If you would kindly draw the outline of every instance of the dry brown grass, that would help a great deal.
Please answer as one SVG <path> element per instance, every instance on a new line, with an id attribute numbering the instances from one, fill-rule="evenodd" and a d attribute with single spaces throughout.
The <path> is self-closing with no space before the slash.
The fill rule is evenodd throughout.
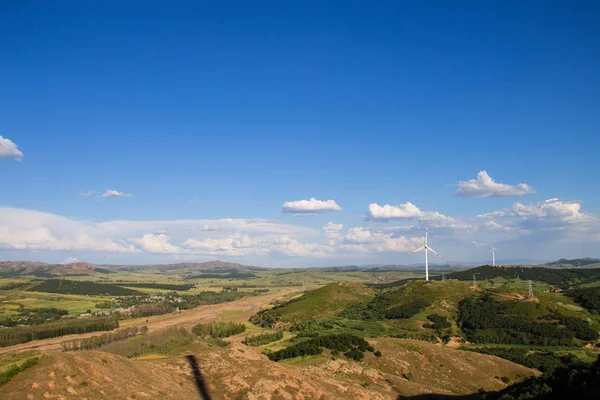
<path id="1" fill-rule="evenodd" d="M 399 395 L 410 396 L 430 393 L 447 394 L 467 394 L 476 392 L 480 388 L 491 390 L 501 389 L 505 385 L 495 376 L 508 376 L 513 381 L 534 374 L 531 370 L 495 357 L 452 349 L 418 341 L 384 338 L 370 340 L 374 347 L 384 353 L 380 359 L 368 352 L 363 362 L 357 363 L 343 357 L 337 358 L 326 355 L 304 361 L 295 359 L 293 363 L 275 363 L 270 361 L 255 348 L 247 347 L 235 341 L 227 348 L 215 348 L 203 343 L 194 343 L 184 347 L 167 359 L 133 360 L 96 351 L 52 354 L 37 365 L 21 373 L 0 390 L 0 398 L 8 400 L 22 399 L 24 393 L 40 400 L 47 392 L 52 398 L 125 399 L 151 398 L 156 399 L 198 399 L 184 354 L 195 354 L 210 391 L 214 398 L 283 399 L 307 398 L 328 399 L 351 398 L 364 399 L 394 399 Z"/>

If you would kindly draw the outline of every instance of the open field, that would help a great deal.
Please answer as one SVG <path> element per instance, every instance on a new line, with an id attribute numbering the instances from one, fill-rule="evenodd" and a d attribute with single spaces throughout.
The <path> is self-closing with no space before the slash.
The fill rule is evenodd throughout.
<path id="1" fill-rule="evenodd" d="M 121 328 L 136 326 L 138 327 L 145 326 L 151 331 L 173 326 L 177 326 L 190 327 L 198 323 L 218 319 L 221 313 L 231 313 L 224 320 L 246 321 L 253 313 L 266 306 L 272 301 L 295 291 L 289 288 L 288 292 L 245 298 L 233 302 L 207 306 L 203 306 L 190 310 L 184 310 L 179 313 L 125 320 L 120 323 Z M 0 356 L 11 354 L 28 350 L 36 350 L 44 352 L 49 352 L 61 351 L 60 343 L 67 340 L 97 336 L 101 333 L 98 332 L 85 333 L 87 334 L 65 336 L 42 340 L 37 340 L 22 344 L 0 348 Z"/>

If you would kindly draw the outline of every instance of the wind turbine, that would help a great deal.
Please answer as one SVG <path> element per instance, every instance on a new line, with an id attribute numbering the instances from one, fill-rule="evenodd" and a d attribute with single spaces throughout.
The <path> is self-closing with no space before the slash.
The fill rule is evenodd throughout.
<path id="1" fill-rule="evenodd" d="M 427 227 L 426 232 L 424 239 L 424 245 L 421 247 L 409 253 L 413 254 L 422 250 L 424 250 L 425 254 L 426 279 L 427 282 L 428 280 L 428 252 L 430 251 L 434 254 L 441 258 L 443 257 L 436 252 L 432 249 L 432 248 L 428 246 L 428 229 Z"/>
<path id="2" fill-rule="evenodd" d="M 499 250 L 497 249 L 496 249 L 492 244 L 491 249 L 488 254 L 492 253 L 493 262 L 493 266 L 497 265 L 496 264 L 495 259 L 495 251 Z"/>

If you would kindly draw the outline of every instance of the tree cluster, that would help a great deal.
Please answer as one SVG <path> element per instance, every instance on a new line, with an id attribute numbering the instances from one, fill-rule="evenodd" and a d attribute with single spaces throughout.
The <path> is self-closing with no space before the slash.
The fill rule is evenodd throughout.
<path id="1" fill-rule="evenodd" d="M 94 317 L 82 319 L 63 319 L 56 321 L 39 325 L 31 326 L 23 326 L 8 328 L 0 328 L 0 347 L 8 346 L 21 343 L 30 342 L 28 341 L 57 337 L 72 334 L 78 334 L 90 332 L 112 330 L 118 327 L 118 321 L 112 317 Z"/>
<path id="2" fill-rule="evenodd" d="M 183 279 L 215 279 L 244 280 L 248 279 L 257 278 L 258 276 L 252 273 L 238 272 L 232 272 L 230 273 L 225 273 L 221 274 L 215 273 L 205 273 L 194 275 L 188 275 Z"/>
<path id="3" fill-rule="evenodd" d="M 483 347 L 479 348 L 468 348 L 467 350 L 480 353 L 499 357 L 527 367 L 537 369 L 545 374 L 552 374 L 558 368 L 565 367 L 572 363 L 574 359 L 572 355 L 560 357 L 556 353 L 549 351 L 533 351 L 529 348 L 491 347 Z"/>
<path id="4" fill-rule="evenodd" d="M 119 286 L 135 287 L 138 288 L 142 288 L 161 289 L 171 291 L 186 291 L 191 289 L 196 286 L 193 284 L 174 284 L 152 283 L 142 283 L 137 282 L 133 283 L 126 283 Z"/>
<path id="5" fill-rule="evenodd" d="M 64 279 L 48 279 L 42 281 L 28 290 L 32 291 L 54 293 L 69 294 L 92 295 L 100 295 L 123 296 L 138 295 L 141 293 L 131 289 L 125 288 L 111 284 L 104 284 L 87 281 L 75 281 Z"/>
<path id="6" fill-rule="evenodd" d="M 590 311 L 600 312 L 600 287 L 592 287 L 588 288 L 580 288 L 569 290 L 564 294 L 573 299 L 574 301 Z"/>
<path id="7" fill-rule="evenodd" d="M 545 374 L 540 377 L 536 377 L 530 378 L 520 383 L 512 385 L 500 392 L 496 393 L 487 394 L 487 398 L 506 400 L 549 399 L 597 399 L 600 394 L 600 357 L 593 363 L 587 363 L 575 362 L 563 367 L 556 368 L 551 374 Z"/>
<path id="8" fill-rule="evenodd" d="M 406 304 L 396 306 L 386 311 L 385 316 L 388 319 L 395 319 L 410 318 L 415 315 L 422 311 L 431 304 L 428 301 L 419 299 Z"/>
<path id="9" fill-rule="evenodd" d="M 0 325 L 7 327 L 14 327 L 18 325 L 38 325 L 52 321 L 58 320 L 63 316 L 68 314 L 67 310 L 50 307 L 45 307 L 43 308 L 28 309 L 20 308 L 18 316 L 8 316 L 0 319 Z"/>
<path id="10" fill-rule="evenodd" d="M 267 332 L 251 336 L 247 336 L 244 341 L 245 344 L 251 346 L 260 346 L 276 341 L 283 339 L 283 332 L 280 330 L 273 332 Z"/>
<path id="11" fill-rule="evenodd" d="M 445 317 L 441 315 L 437 314 L 433 314 L 426 317 L 433 323 L 424 325 L 425 328 L 430 328 L 435 330 L 440 331 L 447 328 L 450 328 L 452 325 L 449 320 Z"/>
<path id="12" fill-rule="evenodd" d="M 220 292 L 205 291 L 192 295 L 181 295 L 182 300 L 179 304 L 179 309 L 192 309 L 202 305 L 220 304 L 237 300 L 247 295 L 247 293 L 234 291 L 222 291 Z"/>
<path id="13" fill-rule="evenodd" d="M 172 303 L 148 303 L 144 304 L 135 305 L 131 311 L 131 316 L 135 318 L 139 317 L 143 317 L 157 315 L 161 315 L 169 313 L 173 311 L 175 307 Z"/>
<path id="14" fill-rule="evenodd" d="M 139 335 L 137 334 L 142 332 L 136 327 L 130 327 L 103 334 L 101 335 L 88 338 L 70 340 L 61 343 L 62 351 L 74 351 L 87 350 L 99 348 L 110 343 L 127 339 Z"/>
<path id="15" fill-rule="evenodd" d="M 492 279 L 498 277 L 509 279 L 516 279 L 540 281 L 562 288 L 566 288 L 575 283 L 584 282 L 591 282 L 600 280 L 600 269 L 585 269 L 581 268 L 573 269 L 554 269 L 542 267 L 495 267 L 488 265 L 457 272 L 451 273 L 446 276 L 448 279 L 471 280 L 474 273 L 479 274 L 478 279 Z"/>
<path id="16" fill-rule="evenodd" d="M 243 332 L 246 330 L 246 326 L 242 323 L 228 322 L 213 322 L 209 323 L 195 325 L 192 329 L 192 332 L 196 335 L 201 337 L 208 336 L 215 338 L 222 338 L 232 336 Z"/>
<path id="17" fill-rule="evenodd" d="M 363 353 L 366 351 L 374 352 L 373 347 L 363 338 L 348 334 L 331 335 L 320 336 L 274 352 L 267 355 L 271 361 L 275 361 L 307 355 L 317 355 L 322 353 L 322 348 L 326 348 L 333 351 L 342 352 L 346 352 L 345 355 L 356 360 L 362 359 Z M 362 356 L 357 356 L 355 352 L 360 352 Z"/>
<path id="18" fill-rule="evenodd" d="M 112 342 L 99 348 L 101 351 L 120 355 L 129 358 L 138 357 L 144 354 L 151 353 L 156 353 L 163 354 L 168 353 L 175 349 L 193 342 L 196 337 L 183 327 L 170 327 L 165 329 L 129 338 L 125 340 Z"/>
<path id="19" fill-rule="evenodd" d="M 497 302 L 488 292 L 481 296 L 473 296 L 464 300 L 459 303 L 459 313 L 458 324 L 466 335 L 468 340 L 475 343 L 495 343 L 537 345 L 546 346 L 550 345 L 567 346 L 573 345 L 573 338 L 576 337 L 583 340 L 594 340 L 598 337 L 587 321 L 552 313 L 536 317 L 522 313 L 511 312 L 512 308 L 518 309 L 518 303 L 511 301 Z"/>

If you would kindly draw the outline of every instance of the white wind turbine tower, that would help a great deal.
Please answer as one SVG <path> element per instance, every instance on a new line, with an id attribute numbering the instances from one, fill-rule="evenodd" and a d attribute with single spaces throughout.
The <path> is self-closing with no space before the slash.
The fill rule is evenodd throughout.
<path id="1" fill-rule="evenodd" d="M 428 229 L 427 227 L 426 232 L 424 239 L 424 245 L 421 247 L 409 253 L 413 254 L 422 250 L 424 250 L 425 256 L 426 277 L 426 281 L 428 281 L 428 252 L 430 251 L 434 254 L 441 258 L 443 257 L 436 252 L 432 249 L 432 248 L 428 246 Z"/>
<path id="2" fill-rule="evenodd" d="M 491 252 L 493 261 L 493 266 L 497 265 L 496 264 L 495 257 L 495 251 L 499 250 L 497 249 L 492 245 L 490 250 L 488 254 L 490 254 Z"/>

